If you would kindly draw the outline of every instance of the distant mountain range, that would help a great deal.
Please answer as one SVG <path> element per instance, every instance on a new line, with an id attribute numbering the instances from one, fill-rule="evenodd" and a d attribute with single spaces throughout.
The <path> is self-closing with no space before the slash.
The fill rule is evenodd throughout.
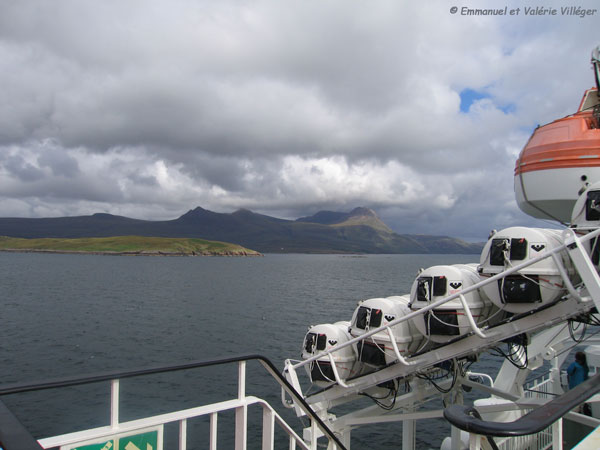
<path id="1" fill-rule="evenodd" d="M 85 216 L 50 218 L 0 218 L 0 236 L 31 238 L 55 237 L 65 238 L 124 236 L 131 235 L 165 237 L 191 237 L 235 243 L 265 253 L 449 253 L 476 254 L 481 252 L 484 243 L 475 244 L 444 236 L 412 235 L 403 235 L 395 233 L 370 209 L 362 207 L 356 208 L 349 213 L 326 211 L 321 211 L 312 216 L 291 220 L 281 219 L 259 214 L 243 209 L 230 213 L 217 213 L 198 207 L 173 220 L 161 221 L 141 220 L 101 213 Z"/>

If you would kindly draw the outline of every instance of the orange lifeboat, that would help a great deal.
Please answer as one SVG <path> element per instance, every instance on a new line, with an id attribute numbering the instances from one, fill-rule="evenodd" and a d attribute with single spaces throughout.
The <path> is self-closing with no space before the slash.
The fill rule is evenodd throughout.
<path id="1" fill-rule="evenodd" d="M 518 205 L 525 213 L 537 218 L 556 220 L 565 224 L 569 223 L 574 205 L 580 194 L 589 184 L 600 180 L 600 90 L 596 87 L 585 92 L 576 113 L 537 128 L 532 135 L 517 159 L 514 175 L 515 194 Z M 599 83 L 600 63 L 600 46 L 591 54 L 597 84 Z"/>

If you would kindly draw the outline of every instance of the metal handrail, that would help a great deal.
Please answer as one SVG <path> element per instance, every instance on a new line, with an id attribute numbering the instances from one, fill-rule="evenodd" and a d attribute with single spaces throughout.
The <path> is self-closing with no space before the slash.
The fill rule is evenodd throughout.
<path id="1" fill-rule="evenodd" d="M 36 382 L 24 383 L 18 383 L 0 386 L 0 396 L 4 395 L 36 391 L 70 386 L 74 386 L 146 375 L 186 370 L 196 368 L 207 367 L 254 360 L 258 360 L 267 371 L 294 400 L 297 405 L 316 423 L 326 437 L 340 449 L 345 450 L 345 446 L 341 442 L 298 392 L 280 373 L 273 363 L 265 356 L 258 354 L 248 354 L 212 360 L 198 360 L 176 365 L 158 366 L 122 371 L 112 371 L 84 376 L 74 376 Z M 21 445 L 19 441 L 8 441 L 2 443 L 5 450 L 28 448 Z M 5 422 L 0 419 L 0 431 L 5 429 Z"/>
<path id="2" fill-rule="evenodd" d="M 566 393 L 535 409 L 512 422 L 499 422 L 485 421 L 481 419 L 478 412 L 474 407 L 461 405 L 452 405 L 444 410 L 444 418 L 459 429 L 472 433 L 485 436 L 506 437 L 522 436 L 536 433 L 547 428 L 570 411 L 600 391 L 600 373 L 585 381 Z"/>

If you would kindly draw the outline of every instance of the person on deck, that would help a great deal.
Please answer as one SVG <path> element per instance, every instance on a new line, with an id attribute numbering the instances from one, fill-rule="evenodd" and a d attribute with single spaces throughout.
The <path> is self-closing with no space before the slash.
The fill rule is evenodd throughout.
<path id="1" fill-rule="evenodd" d="M 588 367 L 585 352 L 577 352 L 575 355 L 575 361 L 568 366 L 567 371 L 569 385 L 569 389 L 571 389 L 588 379 L 589 368 Z"/>

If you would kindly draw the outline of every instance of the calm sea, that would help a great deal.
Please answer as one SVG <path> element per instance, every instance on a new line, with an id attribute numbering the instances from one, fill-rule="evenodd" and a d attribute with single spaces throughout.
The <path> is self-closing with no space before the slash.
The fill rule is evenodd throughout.
<path id="1" fill-rule="evenodd" d="M 358 256 L 324 255 L 269 255 L 251 258 L 201 257 L 120 257 L 116 256 L 0 253 L 0 355 L 2 384 L 121 369 L 126 369 L 251 353 L 262 353 L 281 368 L 285 358 L 299 358 L 303 338 L 309 325 L 350 319 L 359 299 L 407 294 L 418 269 L 438 264 L 478 262 L 478 255 L 380 255 Z M 231 398 L 236 395 L 236 366 L 230 368 L 204 369 L 121 382 L 121 420 L 130 420 L 145 415 Z M 107 424 L 109 420 L 107 384 L 8 396 L 4 399 L 37 438 Z M 399 448 L 401 423 L 354 431 L 353 448 Z M 269 399 L 280 411 L 279 390 L 259 364 L 250 364 L 247 393 Z M 447 428 L 442 421 L 430 421 L 417 430 L 420 448 L 438 448 Z M 206 448 L 205 435 L 208 429 L 207 420 L 199 419 L 188 425 L 190 437 L 187 448 Z M 220 422 L 220 448 L 233 448 L 229 430 L 225 429 L 232 418 L 224 417 Z M 258 448 L 253 435 L 252 429 L 249 434 L 250 448 Z M 175 433 L 167 429 L 167 449 Z"/>

